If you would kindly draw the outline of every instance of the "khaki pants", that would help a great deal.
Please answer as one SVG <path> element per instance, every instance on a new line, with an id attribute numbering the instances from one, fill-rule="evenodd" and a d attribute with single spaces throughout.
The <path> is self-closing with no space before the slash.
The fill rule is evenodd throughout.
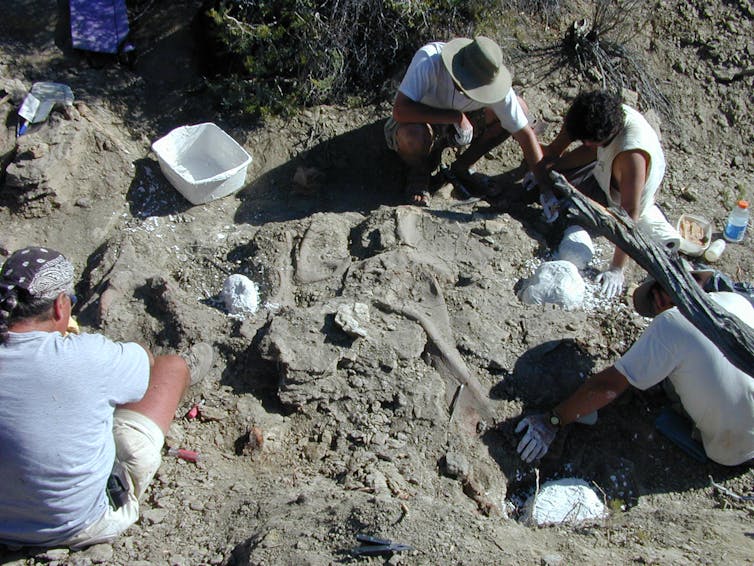
<path id="1" fill-rule="evenodd" d="M 436 124 L 429 125 L 432 131 L 433 139 L 433 149 L 440 144 L 444 147 L 454 147 L 453 138 L 456 132 L 454 126 L 447 124 Z M 473 138 L 476 138 L 484 133 L 486 129 L 486 119 L 485 108 L 467 113 L 467 117 L 471 123 L 474 131 Z M 397 146 L 396 135 L 400 124 L 390 117 L 386 121 L 384 128 L 385 140 L 389 149 L 397 152 Z"/>
<path id="2" fill-rule="evenodd" d="M 139 501 L 160 465 L 164 436 L 160 428 L 149 418 L 137 412 L 124 409 L 117 409 L 114 414 L 113 433 L 116 446 L 116 460 L 125 471 L 129 489 L 127 502 L 117 510 L 109 506 L 102 517 L 78 533 L 63 544 L 75 549 L 113 540 L 139 519 Z"/>

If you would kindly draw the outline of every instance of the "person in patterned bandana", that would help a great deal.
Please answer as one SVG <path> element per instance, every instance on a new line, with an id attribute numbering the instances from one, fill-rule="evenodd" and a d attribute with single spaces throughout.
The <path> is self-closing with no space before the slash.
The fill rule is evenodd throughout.
<path id="1" fill-rule="evenodd" d="M 0 478 L 0 543 L 15 546 L 69 546 L 76 548 L 111 540 L 139 518 L 139 501 L 160 464 L 164 437 L 183 394 L 192 382 L 200 380 L 212 365 L 212 348 L 203 342 L 193 347 L 193 368 L 179 355 L 154 356 L 138 343 L 116 343 L 98 334 L 68 334 L 67 329 L 75 300 L 73 265 L 59 252 L 45 247 L 28 247 L 12 253 L 0 270 Z"/>

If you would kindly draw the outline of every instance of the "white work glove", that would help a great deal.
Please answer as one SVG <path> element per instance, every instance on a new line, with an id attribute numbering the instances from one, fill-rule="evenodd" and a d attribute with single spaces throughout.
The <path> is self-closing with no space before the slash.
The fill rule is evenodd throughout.
<path id="1" fill-rule="evenodd" d="M 530 171 L 525 174 L 523 178 L 522 183 L 524 190 L 528 192 L 538 186 L 537 181 L 533 173 Z"/>
<path id="2" fill-rule="evenodd" d="M 464 146 L 470 144 L 473 138 L 473 127 L 467 121 L 467 126 L 463 127 L 456 124 L 454 125 L 456 132 L 455 136 L 453 141 L 456 146 Z"/>
<path id="3" fill-rule="evenodd" d="M 560 203 L 556 196 L 551 191 L 540 193 L 539 201 L 542 206 L 545 219 L 547 223 L 552 223 L 556 221 L 559 215 L 559 209 Z"/>
<path id="4" fill-rule="evenodd" d="M 559 429 L 552 425 L 547 414 L 537 414 L 525 417 L 518 424 L 515 430 L 516 434 L 526 430 L 525 434 L 517 446 L 517 451 L 522 459 L 528 463 L 543 457 L 547 452 Z"/>
<path id="5" fill-rule="evenodd" d="M 597 275 L 595 280 L 601 287 L 601 294 L 607 298 L 611 298 L 620 294 L 623 288 L 624 280 L 623 268 L 610 267 L 611 268 Z"/>

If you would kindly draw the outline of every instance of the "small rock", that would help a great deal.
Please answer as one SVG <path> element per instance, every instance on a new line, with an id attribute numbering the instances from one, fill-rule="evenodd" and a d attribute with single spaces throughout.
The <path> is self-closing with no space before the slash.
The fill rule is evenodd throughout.
<path id="1" fill-rule="evenodd" d="M 75 205 L 81 208 L 83 208 L 88 209 L 92 207 L 92 202 L 90 198 L 85 197 L 81 197 L 75 201 Z"/>
<path id="2" fill-rule="evenodd" d="M 379 446 L 383 446 L 388 442 L 389 436 L 382 432 L 377 432 L 372 436 L 371 443 L 374 445 Z"/>
<path id="3" fill-rule="evenodd" d="M 356 337 L 367 337 L 368 334 L 363 325 L 370 321 L 369 306 L 363 303 L 356 302 L 352 304 L 343 304 L 338 307 L 335 317 L 335 321 L 348 335 Z"/>
<path id="4" fill-rule="evenodd" d="M 445 472 L 447 476 L 462 481 L 468 478 L 470 470 L 470 465 L 466 457 L 459 453 L 449 452 L 445 456 Z"/>
<path id="5" fill-rule="evenodd" d="M 86 549 L 86 550 L 81 553 L 88 558 L 94 563 L 109 563 L 112 561 L 114 553 L 113 547 L 109 544 L 96 544 Z"/>
<path id="6" fill-rule="evenodd" d="M 699 199 L 695 192 L 688 188 L 683 188 L 680 194 L 681 198 L 682 198 L 688 202 L 695 202 Z"/>
<path id="7" fill-rule="evenodd" d="M 166 509 L 152 508 L 148 508 L 150 509 L 142 510 L 141 514 L 142 520 L 146 521 L 148 525 L 149 524 L 158 524 L 162 522 L 167 516 L 168 512 Z"/>
<path id="8" fill-rule="evenodd" d="M 220 421 L 226 418 L 227 414 L 225 410 L 215 407 L 203 405 L 199 410 L 199 416 L 202 421 Z"/>
<path id="9" fill-rule="evenodd" d="M 542 557 L 540 562 L 541 566 L 560 566 L 564 563 L 562 555 L 557 554 L 547 554 Z"/>
<path id="10" fill-rule="evenodd" d="M 303 166 L 299 166 L 296 170 L 293 177 L 293 182 L 296 188 L 295 192 L 302 194 L 309 194 L 314 193 L 322 186 L 323 174 L 318 168 Z"/>
<path id="11" fill-rule="evenodd" d="M 258 426 L 253 426 L 248 429 L 246 443 L 244 444 L 243 451 L 243 455 L 249 455 L 262 449 L 264 444 L 264 436 L 262 431 Z"/>
<path id="12" fill-rule="evenodd" d="M 185 430 L 177 421 L 173 421 L 170 426 L 168 433 L 165 439 L 167 445 L 172 446 L 179 446 L 182 444 L 185 437 Z"/>
<path id="13" fill-rule="evenodd" d="M 10 99 L 14 106 L 20 105 L 26 96 L 29 90 L 23 83 L 23 82 L 17 79 L 12 79 L 0 78 L 0 91 L 3 91 L 9 95 Z"/>
<path id="14" fill-rule="evenodd" d="M 48 561 L 54 561 L 65 560 L 69 556 L 70 552 L 68 549 L 62 548 L 52 548 L 54 549 L 49 549 L 42 553 L 36 556 Z"/>

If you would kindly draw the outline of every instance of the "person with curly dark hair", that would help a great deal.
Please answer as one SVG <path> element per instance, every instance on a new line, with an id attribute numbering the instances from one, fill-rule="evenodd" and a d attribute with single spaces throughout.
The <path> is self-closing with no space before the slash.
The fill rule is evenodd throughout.
<path id="1" fill-rule="evenodd" d="M 605 206 L 621 207 L 647 234 L 669 247 L 676 247 L 680 240 L 666 236 L 675 232 L 655 203 L 655 197 L 664 175 L 666 163 L 658 134 L 641 113 L 622 102 L 620 95 L 607 91 L 581 92 L 575 99 L 566 114 L 562 128 L 552 143 L 542 148 L 546 159 L 554 170 L 560 171 L 582 193 Z M 620 249 L 616 248 L 609 268 L 598 275 L 597 280 L 604 296 L 613 297 L 622 292 L 624 281 L 623 273 L 629 257 Z M 533 178 L 524 181 L 530 187 L 534 185 Z M 579 145 L 569 151 L 569 147 L 578 141 Z"/>
<path id="2" fill-rule="evenodd" d="M 620 97 L 604 91 L 595 91 L 580 94 L 573 102 L 566 114 L 564 121 L 564 127 L 570 140 L 593 142 L 600 144 L 607 140 L 611 140 L 621 129 L 625 120 L 625 114 Z"/>

